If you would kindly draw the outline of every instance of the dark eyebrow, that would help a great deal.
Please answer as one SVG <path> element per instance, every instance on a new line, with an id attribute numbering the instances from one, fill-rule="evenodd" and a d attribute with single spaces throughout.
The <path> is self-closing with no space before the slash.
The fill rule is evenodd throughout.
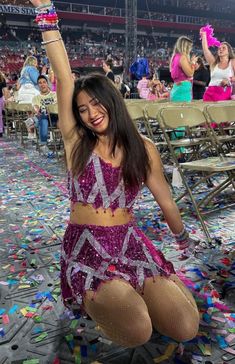
<path id="1" fill-rule="evenodd" d="M 96 97 L 93 97 L 90 101 L 89 99 L 89 103 L 90 103 L 96 99 Z M 77 104 L 78 108 L 85 106 L 87 106 L 83 104 L 82 105 L 78 105 Z"/>

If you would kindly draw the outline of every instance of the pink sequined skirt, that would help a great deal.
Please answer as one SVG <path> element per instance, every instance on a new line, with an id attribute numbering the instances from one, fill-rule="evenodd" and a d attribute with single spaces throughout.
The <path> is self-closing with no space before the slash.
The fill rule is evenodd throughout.
<path id="1" fill-rule="evenodd" d="M 61 278 L 62 298 L 65 305 L 69 306 L 75 304 L 82 305 L 85 291 L 90 290 L 96 291 L 100 283 L 116 278 L 122 279 L 128 282 L 135 288 L 142 288 L 144 283 L 145 278 L 160 275 L 168 276 L 175 273 L 172 263 L 167 261 L 161 252 L 155 248 L 151 241 L 147 238 L 133 222 L 123 225 L 116 225 L 111 227 L 91 225 L 68 224 L 62 245 L 61 258 Z"/>

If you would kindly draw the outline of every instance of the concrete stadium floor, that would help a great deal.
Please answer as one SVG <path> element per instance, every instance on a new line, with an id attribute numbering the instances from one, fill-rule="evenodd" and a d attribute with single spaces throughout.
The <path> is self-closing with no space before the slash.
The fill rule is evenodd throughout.
<path id="1" fill-rule="evenodd" d="M 0 364 L 37 364 L 98 363 L 108 364 L 195 363 L 210 364 L 235 363 L 235 265 L 234 258 L 235 236 L 234 230 L 235 212 L 234 208 L 222 209 L 227 200 L 234 198 L 234 192 L 230 190 L 217 204 L 220 208 L 218 212 L 206 216 L 206 222 L 216 241 L 215 247 L 202 247 L 186 261 L 179 261 L 179 254 L 173 248 L 173 240 L 164 221 L 161 221 L 158 208 L 148 191 L 144 190 L 135 209 L 135 213 L 140 226 L 143 230 L 165 254 L 168 259 L 172 259 L 179 274 L 192 291 L 196 299 L 201 315 L 200 331 L 194 340 L 180 345 L 154 332 L 150 341 L 145 345 L 132 350 L 125 350 L 114 345 L 96 330 L 93 321 L 64 309 L 60 296 L 60 269 L 59 262 L 61 241 L 69 214 L 69 205 L 66 189 L 65 168 L 54 159 L 39 156 L 29 141 L 26 149 L 21 148 L 17 142 L 11 139 L 0 138 L 0 198 L 1 202 L 0 229 Z M 190 201 L 186 199 L 180 206 L 184 220 L 194 239 L 202 241 L 203 235 L 193 212 Z"/>

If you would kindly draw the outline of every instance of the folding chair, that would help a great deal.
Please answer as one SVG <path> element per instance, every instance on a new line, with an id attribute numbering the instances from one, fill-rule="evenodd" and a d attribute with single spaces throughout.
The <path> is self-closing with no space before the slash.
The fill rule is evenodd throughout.
<path id="1" fill-rule="evenodd" d="M 149 127 L 146 116 L 144 113 L 145 108 L 143 106 L 147 105 L 150 103 L 147 101 L 143 102 L 143 100 L 142 99 L 142 103 L 132 103 L 127 105 L 127 108 L 130 115 L 132 119 L 135 123 L 138 123 L 140 121 L 144 123 L 145 130 L 148 137 L 152 140 L 153 140 L 153 138 L 151 130 Z M 163 162 L 162 165 L 163 172 L 168 183 L 171 187 L 173 190 L 173 187 L 169 178 L 168 177 L 166 170 L 164 167 Z M 155 143 L 156 147 L 159 148 L 160 146 L 160 144 L 159 143 Z"/>
<path id="2" fill-rule="evenodd" d="M 146 135 L 150 138 L 151 138 L 151 132 L 149 129 L 148 125 L 146 124 L 146 120 L 144 116 L 144 106 L 146 105 L 147 101 L 145 100 L 139 100 L 136 102 L 127 103 L 126 106 L 129 114 L 131 118 L 141 132 L 142 133 Z"/>
<path id="3" fill-rule="evenodd" d="M 56 154 L 57 160 L 59 160 L 60 154 L 59 156 L 59 151 L 61 152 L 63 149 L 63 141 L 61 132 L 59 128 L 56 127 L 58 126 L 53 125 L 52 118 L 56 115 L 58 119 L 58 105 L 56 104 L 52 104 L 47 106 L 47 110 L 49 123 L 49 127 L 48 129 L 50 134 L 50 138 L 48 144 L 49 147 L 52 146 Z"/>
<path id="4" fill-rule="evenodd" d="M 5 112 L 5 122 L 6 132 L 7 136 L 11 136 L 13 133 L 16 139 L 17 138 L 16 119 L 16 110 L 17 102 L 13 101 L 7 101 L 4 108 Z"/>
<path id="5" fill-rule="evenodd" d="M 203 159 L 197 159 L 180 164 L 175 153 L 175 141 L 170 140 L 169 133 L 167 132 L 168 128 L 173 130 L 179 127 L 185 127 L 192 130 L 195 134 L 195 128 L 206 124 L 207 121 L 203 112 L 195 106 L 182 105 L 180 106 L 170 106 L 159 110 L 158 119 L 166 140 L 174 162 L 178 169 L 186 189 L 186 192 L 176 199 L 176 203 L 187 194 L 189 195 L 197 215 L 201 223 L 204 232 L 208 240 L 212 241 L 207 227 L 203 219 L 201 207 L 203 205 L 207 205 L 215 196 L 226 188 L 231 185 L 234 187 L 235 158 L 228 158 L 219 156 L 215 157 L 207 157 Z M 207 194 L 200 200 L 197 201 L 194 190 L 208 179 L 218 173 L 223 173 L 227 176 L 220 184 Z M 203 173 L 207 172 L 210 175 L 203 176 L 195 183 L 190 187 L 187 181 L 186 171 L 194 172 L 195 171 Z M 215 142 L 209 135 L 205 140 L 201 140 L 203 146 L 204 143 L 210 144 L 213 150 Z M 198 141 L 194 141 L 198 143 L 200 140 Z"/>
<path id="6" fill-rule="evenodd" d="M 25 138 L 23 137 L 28 137 L 28 132 L 27 128 L 25 124 L 25 121 L 33 111 L 33 109 L 32 104 L 24 104 L 19 103 L 15 106 L 17 118 L 17 124 L 19 129 L 20 135 L 20 141 L 22 146 L 25 147 Z"/>
<path id="7" fill-rule="evenodd" d="M 219 102 L 211 104 L 208 103 L 204 108 L 204 112 L 207 119 L 210 130 L 214 139 L 219 152 L 223 155 L 225 155 L 233 150 L 234 150 L 235 144 L 235 101 L 229 101 L 227 102 Z M 215 123 L 219 126 L 217 130 L 211 127 L 211 123 Z M 229 123 L 229 126 L 222 127 L 222 123 Z"/>

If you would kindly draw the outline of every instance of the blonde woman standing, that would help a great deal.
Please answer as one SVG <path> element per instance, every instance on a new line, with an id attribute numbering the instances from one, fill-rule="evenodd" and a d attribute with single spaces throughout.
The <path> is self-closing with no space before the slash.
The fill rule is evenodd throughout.
<path id="1" fill-rule="evenodd" d="M 19 103 L 31 103 L 33 97 L 39 94 L 39 92 L 37 84 L 37 80 L 39 75 L 37 58 L 33 56 L 28 56 L 24 63 L 23 67 L 21 71 L 19 82 L 20 86 L 18 94 L 18 99 Z"/>
<path id="2" fill-rule="evenodd" d="M 183 37 L 179 37 L 175 45 L 170 63 L 170 68 L 171 76 L 174 82 L 173 88 L 172 88 L 170 96 L 171 101 L 176 102 L 190 102 L 192 99 L 192 80 L 194 72 L 197 58 L 194 54 L 190 60 L 190 51 L 191 53 L 193 43 L 192 40 L 185 36 L 181 36 Z"/>

